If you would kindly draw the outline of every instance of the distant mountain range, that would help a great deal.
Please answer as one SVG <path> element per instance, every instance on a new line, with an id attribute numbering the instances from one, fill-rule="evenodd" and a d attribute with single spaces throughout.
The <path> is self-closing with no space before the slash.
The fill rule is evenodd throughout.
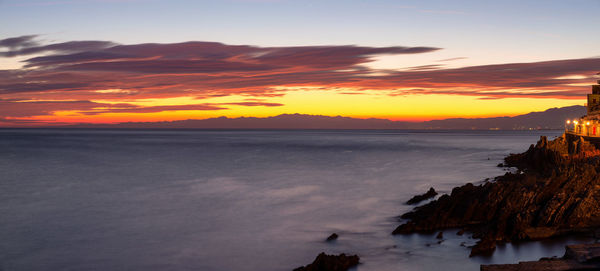
<path id="1" fill-rule="evenodd" d="M 563 129 L 567 119 L 579 118 L 585 115 L 587 110 L 585 106 L 568 106 L 570 107 L 553 108 L 540 112 L 532 112 L 527 114 L 510 117 L 478 118 L 455 118 L 451 119 L 427 121 L 422 123 L 428 129 L 487 129 L 516 130 L 541 129 Z"/>
<path id="2" fill-rule="evenodd" d="M 586 108 L 582 106 L 570 106 L 559 108 L 552 108 L 542 112 L 532 112 L 527 114 L 510 117 L 476 118 L 457 118 L 419 122 L 392 121 L 385 119 L 360 119 L 340 116 L 334 117 L 315 115 L 293 114 L 284 114 L 276 116 L 263 118 L 249 117 L 232 118 L 222 117 L 198 120 L 198 119 L 158 122 L 130 122 L 115 124 L 79 124 L 66 127 L 73 128 L 137 128 L 160 129 L 465 129 L 488 130 L 492 129 L 505 130 L 554 129 L 564 129 L 565 120 L 581 117 L 586 114 Z"/>

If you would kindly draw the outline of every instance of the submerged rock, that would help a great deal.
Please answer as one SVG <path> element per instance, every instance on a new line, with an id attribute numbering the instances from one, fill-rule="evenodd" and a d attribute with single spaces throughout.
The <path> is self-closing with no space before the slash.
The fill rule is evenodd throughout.
<path id="1" fill-rule="evenodd" d="M 316 258 L 311 264 L 294 269 L 294 271 L 345 271 L 359 264 L 359 256 L 355 255 L 346 255 L 343 253 L 339 255 L 328 255 L 322 252 Z"/>
<path id="2" fill-rule="evenodd" d="M 453 189 L 450 195 L 443 195 L 435 200 L 401 216 L 409 221 L 397 227 L 392 234 L 408 234 L 418 232 L 429 232 L 450 228 L 462 228 L 473 233 L 473 237 L 481 240 L 471 249 L 471 255 L 491 253 L 495 248 L 497 242 L 504 242 L 539 239 L 576 232 L 588 232 L 600 226 L 600 152 L 582 139 L 568 140 L 563 136 L 550 142 L 543 136 L 536 145 L 532 145 L 525 153 L 513 154 L 505 158 L 505 166 L 517 167 L 518 173 L 509 172 L 496 178 L 494 182 L 487 182 L 476 186 L 470 183 Z"/>
<path id="3" fill-rule="evenodd" d="M 427 192 L 421 195 L 417 195 L 408 200 L 406 203 L 412 205 L 412 204 L 416 204 L 420 202 L 434 197 L 438 194 L 434 189 L 432 186 Z"/>
<path id="4" fill-rule="evenodd" d="M 333 241 L 335 240 L 339 237 L 338 234 L 334 233 L 332 234 L 328 237 L 327 237 L 326 241 L 331 242 L 329 241 Z"/>

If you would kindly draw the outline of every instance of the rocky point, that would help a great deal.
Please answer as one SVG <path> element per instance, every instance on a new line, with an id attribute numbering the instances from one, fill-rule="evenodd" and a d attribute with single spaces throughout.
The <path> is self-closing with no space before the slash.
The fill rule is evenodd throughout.
<path id="1" fill-rule="evenodd" d="M 450 195 L 442 195 L 437 199 L 401 216 L 406 222 L 395 229 L 392 234 L 407 234 L 419 232 L 430 232 L 443 229 L 454 228 L 471 232 L 474 238 L 480 239 L 471 251 L 471 255 L 491 253 L 495 248 L 497 243 L 541 239 L 561 235 L 576 233 L 590 233 L 600 226 L 600 151 L 582 138 L 569 139 L 564 135 L 549 142 L 546 137 L 541 137 L 539 141 L 522 154 L 512 154 L 505 158 L 504 166 L 515 167 L 514 171 L 477 185 L 469 183 L 453 189 Z"/>

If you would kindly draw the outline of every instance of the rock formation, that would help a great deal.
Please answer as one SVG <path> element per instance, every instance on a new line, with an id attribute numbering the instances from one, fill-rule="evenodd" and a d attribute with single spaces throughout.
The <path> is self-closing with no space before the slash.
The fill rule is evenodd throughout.
<path id="1" fill-rule="evenodd" d="M 562 258 L 545 258 L 535 261 L 521 262 L 517 264 L 506 264 L 482 265 L 480 269 L 483 271 L 554 271 L 581 270 L 599 270 L 600 268 L 600 244 L 596 243 L 597 244 L 584 244 L 567 246 L 565 254 Z"/>
<path id="2" fill-rule="evenodd" d="M 420 202 L 434 197 L 438 194 L 434 189 L 432 186 L 427 192 L 421 195 L 416 195 L 407 201 L 406 204 L 413 205 L 411 204 L 416 204 Z"/>
<path id="3" fill-rule="evenodd" d="M 324 253 L 320 253 L 316 258 L 311 264 L 294 269 L 294 271 L 345 271 L 359 264 L 359 256 L 355 255 L 346 255 L 343 253 L 339 255 L 328 255 Z"/>
<path id="4" fill-rule="evenodd" d="M 580 138 L 568 140 L 565 135 L 549 142 L 546 137 L 542 137 L 535 146 L 533 144 L 526 152 L 519 154 L 512 154 L 505 158 L 504 165 L 517 168 L 516 172 L 510 172 L 479 185 L 467 184 L 453 189 L 450 195 L 443 195 L 435 200 L 401 216 L 409 221 L 395 228 L 392 234 L 406 234 L 418 232 L 431 232 L 437 230 L 451 228 L 460 228 L 473 233 L 473 237 L 481 240 L 471 249 L 471 255 L 491 253 L 499 242 L 506 242 L 539 239 L 573 233 L 589 232 L 600 226 L 600 152 L 591 144 Z"/>

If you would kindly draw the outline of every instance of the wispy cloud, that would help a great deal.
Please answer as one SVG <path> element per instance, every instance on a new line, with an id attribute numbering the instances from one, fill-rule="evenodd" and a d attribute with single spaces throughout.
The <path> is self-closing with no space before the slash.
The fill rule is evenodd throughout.
<path id="1" fill-rule="evenodd" d="M 36 35 L 28 35 L 0 40 L 0 48 L 5 47 L 9 50 L 0 52 L 0 56 L 10 57 L 35 54 L 44 52 L 63 53 L 87 52 L 100 50 L 115 45 L 115 43 L 104 41 L 74 41 L 44 45 L 39 45 L 39 43 L 35 41 Z"/>
<path id="2" fill-rule="evenodd" d="M 452 58 L 449 58 L 445 59 L 437 60 L 437 62 L 445 62 L 454 61 L 458 60 L 467 59 L 467 57 L 456 57 Z"/>
<path id="3" fill-rule="evenodd" d="M 24 47 L 32 47 L 37 46 L 37 43 L 33 40 L 38 36 L 34 35 L 24 35 L 26 36 L 22 36 L 4 39 L 0 40 L 0 47 L 7 47 L 10 49 Z"/>

